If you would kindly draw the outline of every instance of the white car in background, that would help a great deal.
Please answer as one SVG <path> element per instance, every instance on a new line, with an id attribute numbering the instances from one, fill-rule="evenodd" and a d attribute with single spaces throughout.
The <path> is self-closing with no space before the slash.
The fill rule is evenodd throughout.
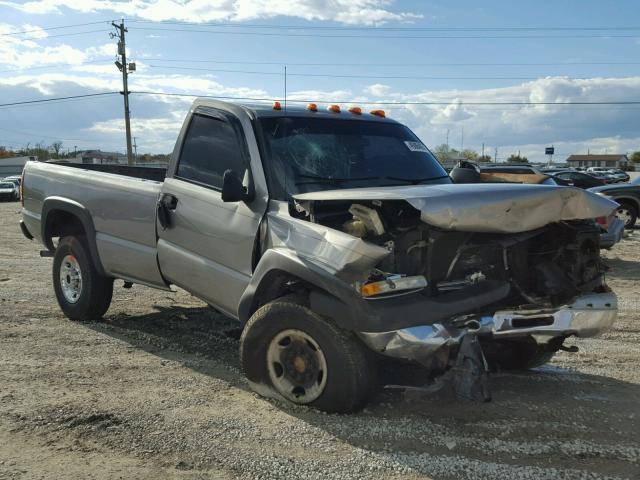
<path id="1" fill-rule="evenodd" d="M 19 195 L 17 187 L 14 183 L 2 180 L 0 183 L 0 201 L 15 201 L 19 199 Z"/>

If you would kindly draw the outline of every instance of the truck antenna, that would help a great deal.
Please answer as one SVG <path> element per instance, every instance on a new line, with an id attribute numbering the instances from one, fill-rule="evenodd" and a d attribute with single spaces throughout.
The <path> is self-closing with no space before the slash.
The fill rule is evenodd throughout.
<path id="1" fill-rule="evenodd" d="M 284 108 L 286 112 L 287 106 L 287 67 L 288 66 L 284 65 Z"/>

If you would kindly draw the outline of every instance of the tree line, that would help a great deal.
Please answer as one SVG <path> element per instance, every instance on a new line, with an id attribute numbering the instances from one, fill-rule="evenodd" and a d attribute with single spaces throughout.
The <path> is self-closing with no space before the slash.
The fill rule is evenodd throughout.
<path id="1" fill-rule="evenodd" d="M 471 149 L 465 149 L 461 151 L 450 147 L 446 144 L 441 144 L 434 149 L 434 152 L 439 161 L 443 163 L 448 161 L 465 160 L 474 162 L 487 163 L 495 160 L 489 155 L 483 155 L 476 151 Z M 508 157 L 507 162 L 512 163 L 529 163 L 527 157 L 517 154 L 513 154 Z"/>

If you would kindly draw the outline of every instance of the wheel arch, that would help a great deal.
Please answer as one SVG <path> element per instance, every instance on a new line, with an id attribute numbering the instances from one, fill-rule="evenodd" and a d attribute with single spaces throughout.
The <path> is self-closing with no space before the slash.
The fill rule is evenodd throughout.
<path id="1" fill-rule="evenodd" d="M 82 235 L 86 238 L 87 244 L 91 258 L 99 274 L 105 276 L 105 271 L 100 259 L 96 241 L 96 232 L 90 212 L 81 204 L 73 200 L 60 197 L 49 197 L 44 201 L 42 210 L 41 221 L 41 237 L 44 244 L 49 251 L 54 251 L 53 238 L 69 235 Z"/>
<path id="2" fill-rule="evenodd" d="M 238 310 L 238 317 L 243 326 L 258 308 L 270 301 L 296 291 L 303 290 L 308 294 L 308 299 L 311 309 L 317 313 L 332 318 L 342 328 L 354 331 L 356 318 L 351 314 L 353 302 L 350 298 L 354 296 L 349 285 L 332 274 L 306 259 L 302 258 L 287 250 L 275 249 L 269 249 L 261 258 L 255 270 L 250 283 L 246 288 L 240 300 Z"/>
<path id="3" fill-rule="evenodd" d="M 628 195 L 626 196 L 616 196 L 616 197 L 612 199 L 619 204 L 622 202 L 627 203 L 631 203 L 636 209 L 636 213 L 640 215 L 640 199 L 637 198 L 633 196 Z"/>

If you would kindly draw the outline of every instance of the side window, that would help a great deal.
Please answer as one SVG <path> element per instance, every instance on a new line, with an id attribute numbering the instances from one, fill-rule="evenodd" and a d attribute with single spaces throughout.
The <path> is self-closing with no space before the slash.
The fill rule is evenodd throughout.
<path id="1" fill-rule="evenodd" d="M 248 165 L 245 144 L 240 133 L 226 120 L 198 114 L 194 114 L 185 137 L 177 168 L 176 176 L 186 180 L 190 180 L 217 188 L 221 188 L 224 172 L 229 169 L 236 170 L 242 177 Z"/>

